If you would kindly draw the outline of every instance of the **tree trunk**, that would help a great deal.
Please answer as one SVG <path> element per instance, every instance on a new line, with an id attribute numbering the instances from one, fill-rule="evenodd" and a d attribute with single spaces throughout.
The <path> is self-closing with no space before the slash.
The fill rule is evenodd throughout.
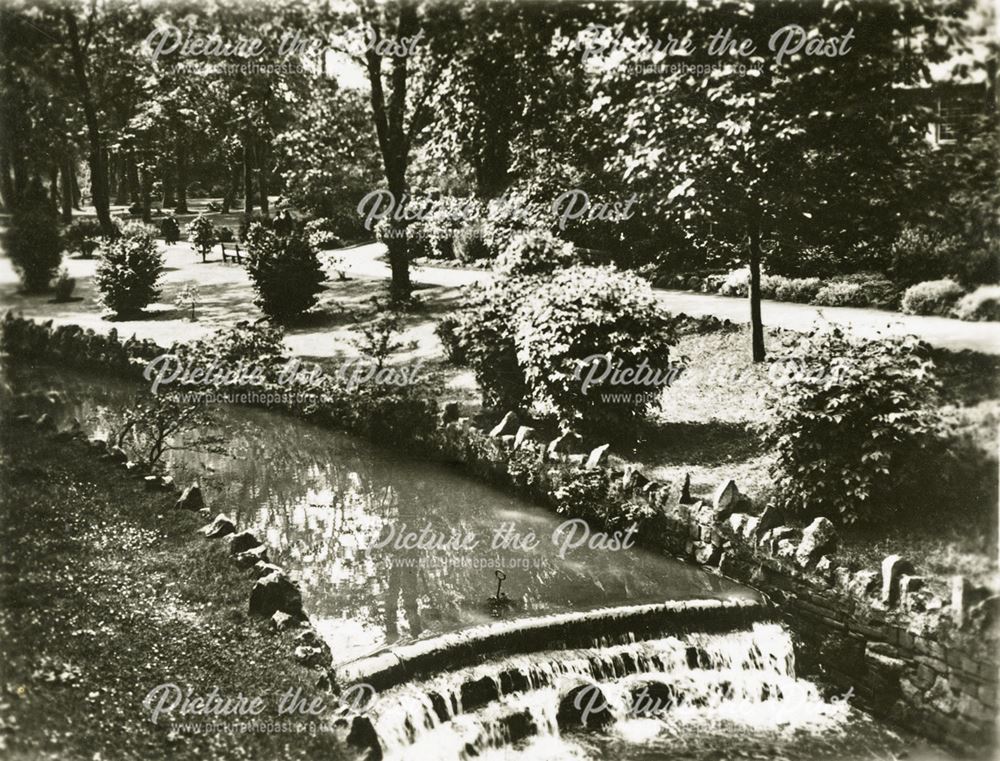
<path id="1" fill-rule="evenodd" d="M 186 135 L 183 129 L 179 129 L 176 138 L 176 187 L 177 199 L 175 211 L 180 214 L 184 214 L 188 213 L 186 189 L 188 181 L 188 149 Z"/>
<path id="2" fill-rule="evenodd" d="M 58 214 L 59 206 L 59 196 L 58 181 L 59 169 L 57 164 L 53 164 L 48 167 L 49 196 L 53 217 Z"/>
<path id="3" fill-rule="evenodd" d="M 134 151 L 130 151 L 127 162 L 128 180 L 130 199 L 130 203 L 141 203 L 141 191 L 139 177 L 139 173 Z"/>
<path id="4" fill-rule="evenodd" d="M 152 178 L 149 172 L 146 168 L 139 169 L 140 183 L 140 195 L 141 217 L 144 222 L 149 223 L 151 219 L 151 196 Z"/>
<path id="5" fill-rule="evenodd" d="M 14 189 L 14 185 L 11 174 L 12 170 L 10 156 L 10 147 L 5 138 L 0 145 L 0 204 L 6 210 L 12 210 L 16 203 L 16 195 Z"/>
<path id="6" fill-rule="evenodd" d="M 96 109 L 89 83 L 74 10 L 67 7 L 64 13 L 69 38 L 73 69 L 78 93 L 84 112 L 90 151 L 89 158 L 91 173 L 91 188 L 95 210 L 103 232 L 107 235 L 113 234 L 114 229 L 110 213 L 110 206 L 107 182 L 107 172 L 105 167 L 101 133 Z"/>
<path id="7" fill-rule="evenodd" d="M 72 219 L 72 203 L 73 199 L 72 186 L 72 181 L 70 176 L 73 172 L 72 160 L 67 157 L 61 164 L 60 168 L 61 180 L 60 184 L 61 192 L 61 218 L 64 223 L 69 223 Z"/>
<path id="8" fill-rule="evenodd" d="M 749 256 L 750 282 L 748 291 L 750 303 L 752 338 L 752 356 L 755 363 L 764 361 L 765 357 L 764 337 L 761 310 L 761 294 L 760 290 L 761 280 L 760 262 L 761 256 L 761 227 L 759 217 L 753 221 L 750 231 Z"/>
<path id="9" fill-rule="evenodd" d="M 252 182 L 252 177 L 253 173 L 251 152 L 247 141 L 245 138 L 242 143 L 243 151 L 243 178 L 244 200 L 244 214 L 249 217 L 253 211 Z"/>
<path id="10" fill-rule="evenodd" d="M 258 142 L 258 147 L 256 153 L 257 163 L 259 203 L 262 215 L 266 217 L 269 213 L 268 186 L 267 153 L 267 143 L 263 140 Z"/>
<path id="11" fill-rule="evenodd" d="M 71 163 L 70 181 L 72 189 L 73 201 L 73 208 L 78 211 L 82 211 L 81 205 L 82 195 L 76 172 Z"/>
<path id="12" fill-rule="evenodd" d="M 222 213 L 229 213 L 231 208 L 235 201 L 237 190 L 240 183 L 240 169 L 239 164 L 233 163 L 228 166 L 228 178 L 227 187 L 222 202 Z"/>
<path id="13" fill-rule="evenodd" d="M 174 180 L 175 176 L 174 165 L 169 158 L 165 158 L 163 163 L 162 196 L 162 205 L 165 210 L 174 207 L 176 201 Z"/>
<path id="14" fill-rule="evenodd" d="M 130 192 L 128 177 L 128 159 L 126 151 L 120 151 L 116 157 L 117 177 L 116 195 L 115 202 L 118 205 L 128 205 L 132 202 Z"/>

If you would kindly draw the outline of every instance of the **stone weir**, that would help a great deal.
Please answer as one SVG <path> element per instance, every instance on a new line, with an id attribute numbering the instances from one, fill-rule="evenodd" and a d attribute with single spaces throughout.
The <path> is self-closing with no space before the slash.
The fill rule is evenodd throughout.
<path id="1" fill-rule="evenodd" d="M 772 610 L 765 603 L 749 600 L 690 600 L 603 608 L 586 611 L 519 619 L 474 627 L 409 644 L 388 648 L 380 653 L 334 666 L 331 672 L 331 682 L 341 688 L 357 684 L 366 684 L 380 691 L 417 678 L 424 678 L 437 672 L 474 665 L 489 657 L 537 652 L 559 648 L 602 647 L 692 632 L 720 632 L 749 627 L 752 623 L 772 620 Z"/>

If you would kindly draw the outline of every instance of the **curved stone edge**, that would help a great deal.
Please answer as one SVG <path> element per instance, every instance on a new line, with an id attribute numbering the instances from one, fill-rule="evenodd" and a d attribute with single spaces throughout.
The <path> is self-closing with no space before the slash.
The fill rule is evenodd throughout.
<path id="1" fill-rule="evenodd" d="M 692 600 L 603 608 L 588 611 L 558 614 L 483 625 L 388 649 L 381 653 L 338 665 L 331 670 L 331 681 L 340 687 L 364 683 L 378 690 L 383 690 L 414 678 L 420 678 L 438 672 L 477 664 L 487 657 L 540 651 L 560 647 L 589 647 L 607 640 L 641 640 L 694 631 L 725 631 L 746 627 L 753 623 L 773 619 L 773 612 L 766 604 L 750 600 Z"/>

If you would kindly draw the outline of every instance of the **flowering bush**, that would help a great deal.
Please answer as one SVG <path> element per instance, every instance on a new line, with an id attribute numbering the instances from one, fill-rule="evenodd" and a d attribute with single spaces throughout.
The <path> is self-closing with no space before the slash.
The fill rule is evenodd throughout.
<path id="1" fill-rule="evenodd" d="M 963 293 L 962 286 L 950 279 L 942 279 L 922 282 L 912 286 L 905 291 L 902 299 L 901 308 L 904 313 L 922 315 L 947 315 Z"/>
<path id="2" fill-rule="evenodd" d="M 574 263 L 575 257 L 573 245 L 544 230 L 532 230 L 515 235 L 495 262 L 494 271 L 502 277 L 524 277 L 545 274 L 564 268 Z"/>
<path id="3" fill-rule="evenodd" d="M 729 272 L 719 284 L 718 291 L 721 295 L 728 296 L 747 297 L 749 289 L 750 272 L 748 267 L 743 267 Z"/>
<path id="4" fill-rule="evenodd" d="M 1000 321 L 1000 284 L 980 287 L 960 299 L 954 309 L 954 315 L 960 319 L 972 321 Z"/>
<path id="5" fill-rule="evenodd" d="M 216 229 L 209 218 L 200 212 L 189 224 L 186 231 L 188 239 L 198 253 L 202 254 L 203 262 L 207 260 L 207 256 L 213 246 L 217 241 L 217 236 Z"/>
<path id="6" fill-rule="evenodd" d="M 315 250 L 299 232 L 280 237 L 270 230 L 265 230 L 259 225 L 254 225 L 247 231 L 247 268 L 257 296 L 255 303 L 270 317 L 279 322 L 285 322 L 299 316 L 314 305 L 326 276 L 317 257 Z"/>
<path id="7" fill-rule="evenodd" d="M 119 316 L 129 316 L 138 313 L 159 296 L 158 283 L 164 269 L 163 257 L 149 228 L 136 222 L 121 225 L 117 239 L 104 241 L 98 251 L 100 259 L 96 270 L 95 281 L 102 305 Z"/>
<path id="8" fill-rule="evenodd" d="M 670 319 L 660 311 L 649 284 L 632 273 L 621 272 L 612 267 L 571 267 L 534 284 L 517 310 L 514 339 L 518 364 L 522 367 L 533 400 L 557 416 L 563 426 L 585 429 L 633 419 L 646 411 L 666 381 L 670 347 L 673 342 Z"/>
<path id="9" fill-rule="evenodd" d="M 325 218 L 318 218 L 309 221 L 304 226 L 304 232 L 310 244 L 318 251 L 343 247 L 343 242 L 335 231 L 338 226 L 336 220 Z"/>
<path id="10" fill-rule="evenodd" d="M 822 282 L 820 278 L 813 277 L 807 278 L 787 278 L 780 276 L 768 276 L 766 279 L 768 288 L 773 291 L 773 298 L 782 301 L 805 303 L 813 301 L 822 287 Z"/>
<path id="11" fill-rule="evenodd" d="M 800 371 L 770 397 L 772 416 L 767 432 L 768 444 L 777 454 L 772 470 L 781 498 L 789 508 L 805 517 L 824 516 L 844 523 L 880 521 L 911 506 L 927 487 L 922 476 L 935 471 L 929 462 L 938 439 L 938 420 L 934 404 L 937 392 L 932 362 L 926 358 L 919 343 L 912 338 L 857 342 L 848 338 L 839 328 L 809 336 L 797 344 L 788 357 Z"/>

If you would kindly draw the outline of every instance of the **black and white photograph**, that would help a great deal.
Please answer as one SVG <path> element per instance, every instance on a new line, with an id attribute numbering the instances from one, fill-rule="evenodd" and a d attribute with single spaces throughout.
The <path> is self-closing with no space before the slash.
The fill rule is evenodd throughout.
<path id="1" fill-rule="evenodd" d="M 1000 464 L 1000 5 L 984 0 L 0 0 L 0 760 L 43 761 L 990 761 L 1000 759 Z"/>

